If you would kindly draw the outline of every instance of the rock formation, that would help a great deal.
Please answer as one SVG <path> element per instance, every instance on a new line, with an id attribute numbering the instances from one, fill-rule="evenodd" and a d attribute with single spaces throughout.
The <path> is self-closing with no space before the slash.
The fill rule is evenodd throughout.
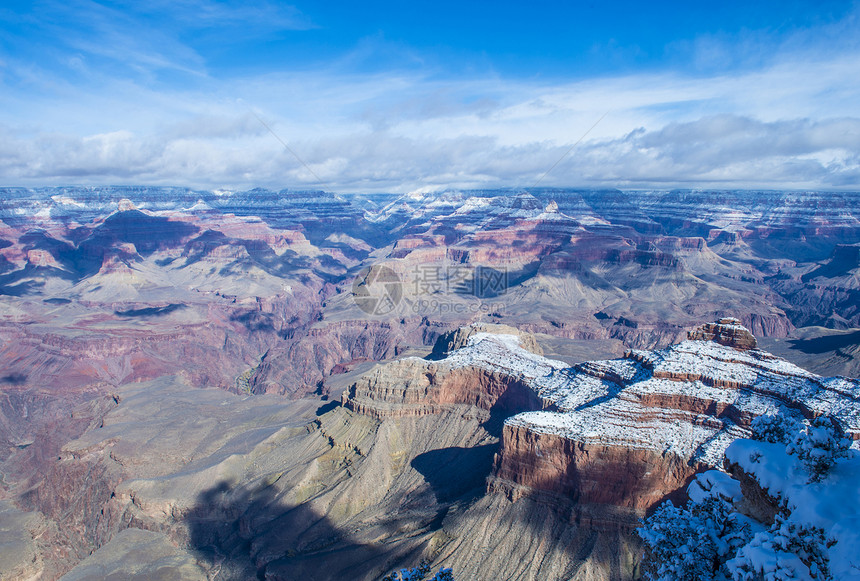
<path id="1" fill-rule="evenodd" d="M 742 326 L 740 320 L 733 318 L 721 318 L 715 323 L 707 323 L 700 326 L 688 333 L 688 339 L 694 340 L 713 341 L 726 346 L 741 350 L 748 350 L 757 348 L 756 339 L 749 330 Z"/>
<path id="2" fill-rule="evenodd" d="M 523 332 L 513 327 L 505 325 L 479 323 L 459 328 L 443 335 L 437 339 L 431 354 L 431 358 L 441 358 L 467 345 L 470 338 L 479 333 L 487 333 L 513 335 L 517 337 L 522 348 L 537 355 L 543 355 L 542 349 L 531 333 Z"/>
<path id="3" fill-rule="evenodd" d="M 606 505 L 640 514 L 668 495 L 678 493 L 696 472 L 718 463 L 727 445 L 735 438 L 745 435 L 751 418 L 777 408 L 788 414 L 812 417 L 826 412 L 836 415 L 860 438 L 860 416 L 855 404 L 860 394 L 860 382 L 839 378 L 820 378 L 776 357 L 755 349 L 755 338 L 736 319 L 724 318 L 691 331 L 689 340 L 657 352 L 629 351 L 623 359 L 585 363 L 571 367 L 561 362 L 543 358 L 523 348 L 522 333 L 510 335 L 501 327 L 471 327 L 441 338 L 434 352 L 449 354 L 438 362 L 409 358 L 375 369 L 344 393 L 344 407 L 377 417 L 436 413 L 455 403 L 469 403 L 483 409 L 492 409 L 501 384 L 510 391 L 516 385 L 518 405 L 529 405 L 532 410 L 514 415 L 504 422 L 501 452 L 497 455 L 489 489 L 506 492 L 513 500 L 536 491 L 573 499 L 580 505 Z M 449 352 L 453 336 L 460 348 Z M 477 394 L 483 391 L 490 396 L 483 401 Z"/>
<path id="4" fill-rule="evenodd" d="M 217 575 L 236 580 L 262 576 L 275 581 L 302 577 L 375 579 L 394 568 L 423 559 L 454 568 L 461 577 L 480 579 L 502 576 L 604 580 L 636 577 L 640 548 L 631 530 L 652 505 L 667 497 L 679 496 L 694 473 L 710 467 L 755 415 L 777 408 L 797 417 L 828 411 L 858 432 L 858 381 L 818 377 L 764 352 L 695 338 L 658 351 L 630 351 L 620 359 L 571 364 L 538 355 L 537 338 L 503 325 L 478 324 L 440 335 L 431 358 L 406 357 L 375 367 L 357 378 L 344 392 L 341 405 L 312 398 L 291 401 L 271 395 L 241 396 L 218 390 L 194 390 L 177 377 L 120 386 L 110 396 L 81 401 L 74 409 L 75 430 L 50 441 L 21 442 L 32 455 L 14 454 L 3 466 L 13 474 L 31 474 L 5 493 L 19 505 L 8 522 L 30 518 L 30 531 L 13 542 L 40 557 L 28 571 L 50 578 L 91 579 L 94 571 L 172 571 L 188 580 Z M 714 337 L 724 337 L 734 322 L 708 325 Z M 145 555 L 133 548 L 139 542 L 148 548 Z"/>
<path id="5" fill-rule="evenodd" d="M 314 191 L 199 192 L 181 188 L 3 188 L 0 205 L 0 496 L 14 503 L 36 540 L 8 537 L 51 580 L 103 547 L 79 572 L 133 560 L 127 540 L 139 540 L 177 567 L 204 560 L 211 574 L 221 557 L 233 577 L 293 578 L 323 564 L 329 546 L 342 576 L 358 561 L 370 563 L 368 576 L 424 556 L 460 569 L 521 577 L 606 579 L 635 573 L 637 545 L 625 531 L 662 495 L 672 494 L 764 410 L 781 408 L 799 417 L 831 411 L 853 426 L 857 382 L 807 373 L 756 348 L 778 341 L 807 368 L 845 374 L 857 369 L 859 204 L 858 194 L 706 191 L 634 192 L 549 189 L 344 196 Z M 390 314 L 368 314 L 356 304 L 352 282 L 364 269 L 382 263 L 398 276 L 402 298 Z M 167 384 L 177 392 L 215 386 L 225 401 L 209 405 L 210 390 L 189 408 L 159 391 Z M 221 476 L 232 478 L 228 491 L 209 490 Z M 188 558 L 181 551 L 216 546 L 217 560 L 204 549 Z M 493 549 L 518 559 L 504 569 Z M 172 405 L 187 411 L 194 423 L 170 414 Z M 136 538 L 130 529 L 147 530 L 164 538 Z M 247 404 L 260 415 L 231 414 Z M 163 431 L 157 454 L 145 449 Z M 452 465 L 459 478 L 439 478 Z M 735 315 L 689 332 L 696 324 Z M 536 550 L 547 559 L 532 564 Z"/>

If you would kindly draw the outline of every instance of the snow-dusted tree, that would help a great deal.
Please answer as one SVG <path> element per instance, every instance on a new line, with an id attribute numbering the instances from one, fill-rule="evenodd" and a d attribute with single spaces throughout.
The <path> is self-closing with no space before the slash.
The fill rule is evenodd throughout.
<path id="1" fill-rule="evenodd" d="M 735 556 L 737 550 L 748 542 L 752 535 L 746 523 L 733 514 L 731 506 L 720 497 L 708 497 L 698 504 L 690 500 L 684 508 L 677 508 L 669 501 L 662 504 L 652 516 L 645 520 L 638 532 L 645 542 L 647 549 L 646 567 L 648 571 L 647 576 L 654 581 L 695 581 L 722 580 L 727 578 L 726 562 Z"/>
<path id="2" fill-rule="evenodd" d="M 432 570 L 428 562 L 421 562 L 418 567 L 407 569 L 403 569 L 391 573 L 383 577 L 382 581 L 424 581 L 426 577 Z M 443 567 L 431 578 L 426 581 L 455 581 L 452 569 Z"/>
<path id="3" fill-rule="evenodd" d="M 856 494 L 856 482 L 860 482 L 860 456 L 850 450 L 851 441 L 837 420 L 829 416 L 818 417 L 808 425 L 797 425 L 793 438 L 789 438 L 793 421 L 774 416 L 764 416 L 752 425 L 755 440 L 737 440 L 725 452 L 727 465 L 740 469 L 740 483 L 724 472 L 713 470 L 700 474 L 687 490 L 692 501 L 682 510 L 668 503 L 661 506 L 639 531 L 647 546 L 645 566 L 653 580 L 668 581 L 700 579 L 714 581 L 829 581 L 833 579 L 854 579 L 860 566 L 857 550 L 856 522 L 860 522 L 860 503 Z M 757 487 L 768 494 L 744 497 L 745 493 Z M 772 523 L 761 516 L 776 513 Z M 832 470 L 839 463 L 840 470 Z"/>
<path id="4" fill-rule="evenodd" d="M 848 457 L 851 440 L 846 436 L 842 427 L 836 419 L 831 416 L 824 415 L 818 417 L 808 426 L 797 434 L 793 442 L 788 446 L 787 451 L 796 455 L 810 474 L 809 482 L 819 482 L 827 475 L 838 459 Z"/>
<path id="5" fill-rule="evenodd" d="M 763 415 L 753 419 L 750 425 L 752 433 L 752 439 L 767 442 L 788 444 L 793 441 L 797 433 L 802 427 L 800 423 L 785 415 L 779 413 Z"/>
<path id="6" fill-rule="evenodd" d="M 823 529 L 793 523 L 778 515 L 772 527 L 767 531 L 756 534 L 750 543 L 738 551 L 737 557 L 727 563 L 727 567 L 731 573 L 733 581 L 793 581 L 807 579 L 818 581 L 827 581 L 831 580 L 826 549 L 827 540 Z"/>

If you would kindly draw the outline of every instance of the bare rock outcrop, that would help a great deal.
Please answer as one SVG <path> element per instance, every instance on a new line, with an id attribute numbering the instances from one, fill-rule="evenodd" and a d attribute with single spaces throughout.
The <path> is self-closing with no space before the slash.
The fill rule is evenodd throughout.
<path id="1" fill-rule="evenodd" d="M 691 340 L 712 341 L 727 346 L 742 350 L 748 350 L 757 348 L 757 343 L 756 339 L 748 329 L 744 327 L 738 319 L 728 318 L 722 318 L 713 323 L 706 323 L 689 332 L 687 338 Z"/>
<path id="2" fill-rule="evenodd" d="M 489 371 L 474 367 L 455 369 L 418 359 L 408 359 L 381 366 L 370 372 L 344 392 L 342 399 L 344 407 L 375 418 L 417 416 L 439 413 L 462 407 L 464 412 L 481 415 L 486 421 L 491 413 L 514 413 L 524 410 L 538 410 L 543 408 L 543 403 L 531 389 L 521 381 L 506 374 Z"/>
<path id="3" fill-rule="evenodd" d="M 503 325 L 475 324 L 441 335 L 437 341 L 430 359 L 410 357 L 377 367 L 366 374 L 344 392 L 342 399 L 344 407 L 378 418 L 388 417 L 417 416 L 436 413 L 458 406 L 465 406 L 488 419 L 490 414 L 513 414 L 519 411 L 544 409 L 546 405 L 528 385 L 526 378 L 511 373 L 505 367 L 495 366 L 480 355 L 472 362 L 435 358 L 452 352 L 469 353 L 468 346 L 477 339 L 499 335 L 516 344 L 525 353 L 538 358 L 541 349 L 533 335 Z"/>
<path id="4" fill-rule="evenodd" d="M 516 336 L 519 340 L 522 348 L 537 355 L 543 355 L 543 351 L 536 339 L 532 334 L 507 325 L 482 323 L 477 323 L 451 331 L 440 336 L 435 343 L 431 357 L 440 358 L 467 345 L 470 338 L 479 333 L 504 334 Z"/>
<path id="5" fill-rule="evenodd" d="M 739 482 L 744 501 L 743 510 L 747 514 L 762 522 L 769 524 L 773 523 L 775 516 L 780 513 L 781 503 L 780 499 L 770 494 L 753 475 L 745 471 L 738 463 L 734 463 L 725 457 L 723 467 L 726 472 Z"/>
<path id="6" fill-rule="evenodd" d="M 678 496 L 694 475 L 706 467 L 704 463 L 690 462 L 675 453 L 661 453 L 651 449 L 584 442 L 549 433 L 539 432 L 522 425 L 508 424 L 504 426 L 502 451 L 496 457 L 493 476 L 489 482 L 490 490 L 503 492 L 514 500 L 526 495 L 548 493 L 557 498 L 584 505 L 602 505 L 631 510 L 631 514 L 638 514 L 672 495 Z"/>

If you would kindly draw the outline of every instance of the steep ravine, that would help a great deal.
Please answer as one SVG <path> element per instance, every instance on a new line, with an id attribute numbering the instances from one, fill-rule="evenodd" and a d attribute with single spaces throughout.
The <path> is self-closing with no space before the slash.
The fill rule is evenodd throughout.
<path id="1" fill-rule="evenodd" d="M 64 447 L 59 463 L 27 498 L 31 507 L 43 511 L 62 533 L 40 538 L 45 578 L 53 578 L 97 550 L 68 577 L 73 579 L 93 563 L 121 563 L 140 571 L 148 570 L 140 554 L 128 554 L 125 529 L 147 530 L 179 550 L 186 570 L 190 559 L 215 579 L 299 579 L 376 579 L 389 570 L 424 558 L 456 565 L 462 574 L 476 579 L 513 575 L 517 578 L 556 577 L 580 570 L 579 579 L 625 578 L 635 563 L 618 561 L 612 550 L 622 541 L 617 531 L 594 534 L 568 506 L 525 499 L 515 503 L 502 494 L 485 494 L 499 440 L 495 411 L 505 416 L 522 408 L 517 384 L 507 385 L 487 376 L 490 392 L 472 389 L 457 401 L 445 401 L 430 413 L 373 417 L 313 400 L 284 401 L 270 396 L 240 397 L 219 391 L 195 390 L 170 379 L 126 386 L 117 391 L 119 402 L 79 438 Z M 445 387 L 451 393 L 472 383 L 458 373 Z M 544 556 L 539 562 L 525 559 L 533 550 Z M 508 559 L 520 555 L 515 567 Z"/>

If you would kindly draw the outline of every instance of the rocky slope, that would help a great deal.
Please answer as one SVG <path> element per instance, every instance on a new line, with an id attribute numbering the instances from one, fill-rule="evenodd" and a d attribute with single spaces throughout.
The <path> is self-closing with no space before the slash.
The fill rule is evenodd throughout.
<path id="1" fill-rule="evenodd" d="M 0 209 L 0 292 L 4 305 L 1 323 L 7 343 L 21 344 L 22 353 L 9 352 L 6 377 L 31 377 L 33 385 L 45 383 L 36 369 L 50 360 L 49 376 L 85 351 L 93 369 L 76 370 L 74 384 L 96 379 L 112 384 L 183 371 L 173 353 L 187 353 L 182 363 L 199 361 L 199 369 L 187 371 L 194 383 L 278 393 L 305 393 L 318 389 L 336 367 L 367 359 L 387 358 L 409 347 L 431 346 L 438 334 L 475 321 L 506 322 L 522 329 L 573 339 L 619 340 L 636 349 L 664 346 L 682 338 L 687 328 L 731 310 L 758 337 L 790 336 L 795 325 L 823 324 L 837 329 L 860 325 L 856 308 L 856 245 L 846 244 L 860 238 L 856 194 L 696 192 L 599 192 L 550 189 L 518 194 L 502 191 L 454 192 L 400 196 L 337 196 L 320 192 L 200 192 L 177 188 L 125 188 L 5 189 Z M 354 276 L 365 266 L 381 263 L 393 269 L 401 281 L 396 309 L 384 316 L 359 309 L 353 295 Z M 209 373 L 220 356 L 224 374 Z M 143 336 L 161 338 L 144 347 Z M 154 342 L 166 353 L 152 353 Z M 117 349 L 95 348 L 111 342 Z"/>
<path id="2" fill-rule="evenodd" d="M 572 364 L 544 357 L 536 338 L 508 326 L 479 324 L 441 335 L 428 358 L 405 357 L 359 375 L 343 393 L 342 404 L 311 398 L 290 401 L 274 395 L 238 395 L 219 390 L 195 390 L 177 377 L 113 387 L 111 395 L 79 403 L 72 413 L 79 426 L 55 450 L 46 472 L 7 485 L 4 493 L 18 508 L 0 514 L 0 532 L 27 518 L 29 532 L 12 540 L 29 556 L 14 566 L 49 579 L 98 579 L 110 574 L 228 579 L 375 579 L 394 568 L 427 559 L 438 565 L 452 566 L 462 578 L 568 578 L 586 581 L 636 578 L 641 547 L 631 531 L 648 508 L 667 496 L 682 494 L 685 483 L 746 429 L 750 417 L 777 407 L 793 414 L 835 413 L 858 432 L 857 381 L 820 378 L 749 346 L 750 335 L 731 319 L 693 329 L 691 339 L 657 352 L 631 351 L 621 359 Z M 25 457 L 17 453 L 4 464 L 8 470 Z M 49 450 L 34 443 L 26 450 Z"/>
<path id="3" fill-rule="evenodd" d="M 141 443 L 158 431 L 164 407 L 146 407 L 153 418 L 133 410 L 143 399 L 114 400 L 119 391 L 174 375 L 176 390 L 215 386 L 243 397 L 340 398 L 343 404 L 319 416 L 364 426 L 343 443 L 344 457 L 334 462 L 346 482 L 365 464 L 365 486 L 393 491 L 379 510 L 366 507 L 319 529 L 318 547 L 262 550 L 266 517 L 231 518 L 258 494 L 248 478 L 275 478 L 273 471 L 243 471 L 223 498 L 227 525 L 200 542 L 210 570 L 235 538 L 244 539 L 235 570 L 290 575 L 321 563 L 327 537 L 345 551 L 344 523 L 360 532 L 352 558 L 367 558 L 375 572 L 421 554 L 471 570 L 467 554 L 490 571 L 502 571 L 490 547 L 528 557 L 518 542 L 528 531 L 549 560 L 539 565 L 517 564 L 517 576 L 620 577 L 635 570 L 635 558 L 613 556 L 634 516 L 710 460 L 761 406 L 791 406 L 808 415 L 834 403 L 809 396 L 811 384 L 825 393 L 851 393 L 853 383 L 818 379 L 749 348 L 755 344 L 733 324 L 707 328 L 658 356 L 645 352 L 681 342 L 693 326 L 732 312 L 761 344 L 790 346 L 778 352 L 813 370 L 850 374 L 856 367 L 856 247 L 860 239 L 860 197 L 854 193 L 716 192 L 636 192 L 564 190 L 444 192 L 395 196 L 286 191 L 213 192 L 143 188 L 3 188 L 0 202 L 0 491 L 27 513 L 47 515 L 40 533 L 45 579 L 68 568 L 102 545 L 114 547 L 89 565 L 111 569 L 130 544 L 113 538 L 127 527 L 155 529 L 181 551 L 190 548 L 187 520 L 155 511 L 148 520 L 116 519 L 126 508 L 87 505 L 77 495 L 60 508 L 38 490 L 69 496 L 64 479 L 100 498 L 124 482 L 182 472 L 191 460 L 165 443 L 159 455 L 148 455 L 136 444 L 117 470 L 113 443 L 76 457 L 74 441 L 96 437 L 103 414 L 126 414 L 125 428 L 138 425 Z M 312 514 L 328 514 L 342 491 L 322 480 L 308 497 L 272 500 L 277 511 L 321 496 Z M 466 475 L 469 493 L 434 476 L 450 460 Z M 364 438 L 391 453 L 373 466 L 352 448 Z M 366 522 L 410 530 L 376 553 L 376 538 L 390 538 Z M 612 479 L 620 466 L 642 475 L 643 485 Z M 390 310 L 369 309 L 361 294 L 391 302 Z M 324 449 L 301 438 L 309 447 L 301 462 L 315 462 Z M 167 559 L 180 558 L 159 541 L 142 539 Z M 202 428 L 203 422 L 173 436 L 172 446 Z M 493 525 L 494 515 L 504 515 L 508 533 Z M 600 525 L 603 535 L 590 543 L 591 527 Z M 614 362 L 576 364 L 625 354 Z M 373 281 L 383 267 L 395 278 Z M 538 447 L 554 460 L 537 463 Z M 199 514 L 201 522 L 220 522 L 217 516 Z M 374 362 L 399 360 L 373 371 Z M 382 484 L 371 474 L 391 474 Z M 565 497 L 581 499 L 573 510 Z"/>

